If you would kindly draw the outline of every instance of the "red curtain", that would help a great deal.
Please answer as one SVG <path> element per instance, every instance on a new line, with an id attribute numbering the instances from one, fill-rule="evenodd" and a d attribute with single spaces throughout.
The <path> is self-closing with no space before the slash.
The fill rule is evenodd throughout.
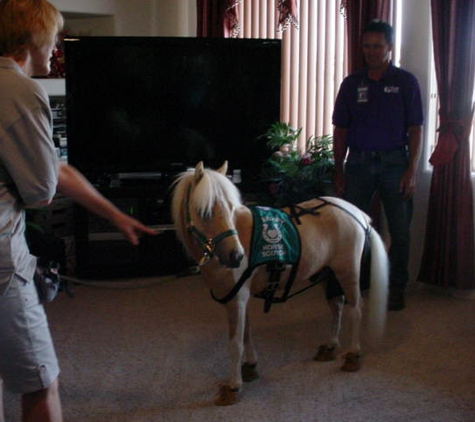
<path id="1" fill-rule="evenodd" d="M 239 30 L 237 5 L 241 0 L 197 0 L 197 37 L 224 37 L 226 38 L 235 35 Z"/>
<path id="2" fill-rule="evenodd" d="M 341 7 L 345 14 L 347 22 L 348 45 L 349 61 L 349 74 L 361 69 L 364 65 L 364 58 L 362 52 L 362 46 L 361 42 L 363 29 L 372 19 L 380 19 L 389 22 L 390 16 L 391 0 L 342 0 Z"/>
<path id="3" fill-rule="evenodd" d="M 298 29 L 298 11 L 297 0 L 278 0 L 277 6 L 279 14 L 279 27 L 284 31 L 291 25 Z"/>
<path id="4" fill-rule="evenodd" d="M 440 105 L 439 114 L 440 122 L 438 142 L 435 150 L 430 159 L 433 168 L 424 249 L 419 277 L 420 281 L 445 287 L 453 286 L 459 289 L 475 289 L 474 252 L 474 214 L 468 138 L 473 118 L 472 94 L 474 89 L 475 59 L 475 2 L 471 0 L 431 0 L 435 63 Z"/>

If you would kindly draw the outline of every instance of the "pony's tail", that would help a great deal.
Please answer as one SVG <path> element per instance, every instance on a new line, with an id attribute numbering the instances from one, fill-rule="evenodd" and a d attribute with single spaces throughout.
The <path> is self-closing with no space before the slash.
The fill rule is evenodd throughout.
<path id="1" fill-rule="evenodd" d="M 369 295 L 369 330 L 372 340 L 376 340 L 382 337 L 385 327 L 387 311 L 389 276 L 389 262 L 385 246 L 380 236 L 374 228 L 371 228 L 370 236 L 371 240 L 371 281 Z"/>

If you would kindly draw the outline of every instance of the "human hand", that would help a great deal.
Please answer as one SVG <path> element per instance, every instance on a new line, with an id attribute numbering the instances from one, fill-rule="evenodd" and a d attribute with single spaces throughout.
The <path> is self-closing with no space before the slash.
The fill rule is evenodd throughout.
<path id="1" fill-rule="evenodd" d="M 343 195 L 345 191 L 345 181 L 344 174 L 340 172 L 336 172 L 335 175 L 334 179 L 336 195 L 339 197 L 343 197 Z"/>
<path id="2" fill-rule="evenodd" d="M 139 221 L 132 217 L 122 212 L 118 212 L 111 220 L 111 223 L 117 227 L 122 234 L 131 244 L 135 246 L 139 244 L 139 237 L 142 235 L 151 235 L 153 236 L 157 234 L 155 230 L 148 227 L 143 224 Z"/>
<path id="3" fill-rule="evenodd" d="M 414 195 L 416 182 L 415 172 L 409 168 L 404 172 L 404 173 L 401 179 L 399 188 L 399 192 L 403 194 L 406 199 L 409 199 Z"/>

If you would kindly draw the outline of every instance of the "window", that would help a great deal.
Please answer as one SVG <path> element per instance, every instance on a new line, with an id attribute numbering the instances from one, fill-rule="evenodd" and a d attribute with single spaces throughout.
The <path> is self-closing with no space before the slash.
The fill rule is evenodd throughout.
<path id="1" fill-rule="evenodd" d="M 433 53 L 433 49 L 432 38 L 429 43 L 430 47 L 430 64 L 429 87 L 429 96 L 425 119 L 425 133 L 427 141 L 426 156 L 424 157 L 424 163 L 426 163 L 426 170 L 431 169 L 432 168 L 429 162 L 429 159 L 435 148 L 437 140 L 437 129 L 439 124 L 438 111 L 438 96 L 434 62 Z"/>
<path id="2" fill-rule="evenodd" d="M 282 70 L 281 121 L 288 122 L 295 128 L 303 127 L 299 142 L 299 148 L 304 149 L 306 140 L 310 137 L 331 134 L 333 129 L 331 119 L 335 99 L 341 82 L 348 72 L 346 47 L 347 41 L 345 19 L 340 9 L 340 0 L 298 0 L 299 16 L 299 28 L 290 27 L 282 33 L 277 26 L 278 13 L 275 0 L 250 1 L 244 0 L 238 4 L 241 28 L 238 38 L 282 38 Z M 395 24 L 396 34 L 394 54 L 394 62 L 398 65 L 400 45 L 398 25 Z M 400 0 L 396 0 L 393 13 L 396 23 L 400 22 Z"/>
<path id="3" fill-rule="evenodd" d="M 470 135 L 469 140 L 470 149 L 471 165 L 471 172 L 474 173 L 475 171 L 475 134 L 474 136 L 475 128 L 475 120 L 473 121 L 472 122 L 472 126 Z M 474 88 L 473 99 L 474 104 L 475 102 L 475 90 Z"/>
<path id="4" fill-rule="evenodd" d="M 345 24 L 344 18 L 340 11 L 339 1 L 331 0 L 316 1 L 306 0 L 299 1 L 299 28 L 290 27 L 282 33 L 277 26 L 278 14 L 275 0 L 257 2 L 243 0 L 239 6 L 242 25 L 240 37 L 265 38 L 282 38 L 282 82 L 281 105 L 281 121 L 289 122 L 296 128 L 302 127 L 299 147 L 304 148 L 306 140 L 313 135 L 317 136 L 332 133 L 331 116 L 334 102 L 340 83 L 347 72 Z"/>

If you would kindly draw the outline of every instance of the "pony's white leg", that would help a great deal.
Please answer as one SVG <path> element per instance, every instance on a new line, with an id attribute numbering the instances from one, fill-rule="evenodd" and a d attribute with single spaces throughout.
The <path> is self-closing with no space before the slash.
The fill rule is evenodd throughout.
<path id="1" fill-rule="evenodd" d="M 329 340 L 326 344 L 320 346 L 314 360 L 321 361 L 330 361 L 336 359 L 336 351 L 340 345 L 340 341 L 339 341 L 341 326 L 342 317 L 344 306 L 344 296 L 337 296 L 328 301 L 329 308 L 331 312 L 332 319 L 331 326 L 331 336 Z"/>
<path id="2" fill-rule="evenodd" d="M 251 327 L 248 314 L 246 313 L 245 323 L 244 342 L 245 361 L 243 362 L 242 369 L 242 377 L 244 382 L 250 382 L 260 377 L 256 370 L 257 360 L 257 353 L 254 345 Z"/>
<path id="3" fill-rule="evenodd" d="M 362 318 L 362 301 L 360 292 L 357 290 L 354 295 L 349 301 L 348 313 L 350 328 L 350 345 L 348 353 L 345 356 L 345 361 L 341 369 L 348 372 L 354 372 L 360 370 L 360 353 L 361 349 L 360 344 L 360 334 Z"/>
<path id="4" fill-rule="evenodd" d="M 359 260 L 355 260 L 352 265 L 346 262 L 334 269 L 335 275 L 343 290 L 345 298 L 348 304 L 348 308 L 347 313 L 349 318 L 350 330 L 350 345 L 348 353 L 345 356 L 345 362 L 341 370 L 352 372 L 359 370 L 360 366 L 360 331 L 362 319 L 362 300 L 359 282 Z"/>
<path id="5" fill-rule="evenodd" d="M 229 386 L 233 390 L 239 391 L 242 385 L 241 365 L 243 360 L 244 352 L 244 338 L 247 301 L 244 302 L 239 300 L 234 301 L 226 306 L 229 328 L 229 346 L 231 361 L 231 378 Z"/>
<path id="6" fill-rule="evenodd" d="M 349 351 L 350 353 L 359 354 L 361 350 L 360 343 L 360 336 L 362 316 L 362 301 L 359 297 L 355 302 L 348 307 L 348 312 L 350 328 L 350 342 Z"/>
<path id="7" fill-rule="evenodd" d="M 253 339 L 251 327 L 248 316 L 246 313 L 245 324 L 244 340 L 245 354 L 245 363 L 252 365 L 257 364 L 257 353 L 255 349 Z"/>
<path id="8" fill-rule="evenodd" d="M 337 296 L 329 301 L 329 305 L 332 316 L 331 331 L 331 337 L 328 343 L 328 347 L 333 348 L 338 348 L 340 345 L 339 335 L 340 337 L 341 324 L 344 306 L 344 296 Z"/>
<path id="9" fill-rule="evenodd" d="M 249 290 L 244 286 L 233 301 L 226 304 L 226 310 L 228 319 L 229 337 L 229 346 L 231 362 L 231 378 L 228 385 L 222 385 L 214 401 L 215 405 L 224 406 L 231 405 L 237 403 L 238 399 L 238 394 L 242 386 L 242 377 L 241 366 L 244 353 L 244 338 L 246 314 L 247 303 L 249 298 Z"/>

